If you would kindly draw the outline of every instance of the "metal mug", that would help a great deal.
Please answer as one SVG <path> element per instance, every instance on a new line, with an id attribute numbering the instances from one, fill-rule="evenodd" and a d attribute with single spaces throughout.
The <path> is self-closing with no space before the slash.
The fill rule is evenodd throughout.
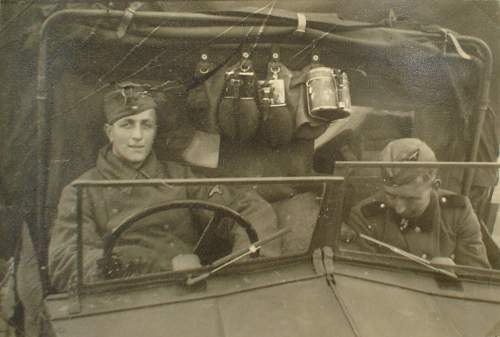
<path id="1" fill-rule="evenodd" d="M 346 117 L 350 108 L 350 99 L 349 86 L 346 74 L 328 67 L 318 67 L 310 70 L 307 75 L 306 85 L 307 93 L 307 108 L 308 115 L 312 118 L 327 121 L 331 121 L 340 118 Z"/>

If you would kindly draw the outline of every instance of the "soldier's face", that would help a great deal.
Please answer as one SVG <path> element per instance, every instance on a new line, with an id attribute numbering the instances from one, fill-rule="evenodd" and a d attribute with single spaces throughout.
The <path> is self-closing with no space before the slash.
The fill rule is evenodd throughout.
<path id="1" fill-rule="evenodd" d="M 149 109 L 135 115 L 128 116 L 118 120 L 111 125 L 106 124 L 105 130 L 109 140 L 112 145 L 112 151 L 117 157 L 135 166 L 139 166 L 147 157 L 151 151 L 156 133 L 156 114 L 154 109 Z"/>
<path id="2" fill-rule="evenodd" d="M 388 186 L 384 187 L 386 203 L 397 212 L 396 213 L 402 217 L 407 218 L 412 218 L 417 217 L 423 214 L 430 202 L 431 192 L 433 188 L 432 180 L 425 180 L 421 177 L 418 177 L 414 180 L 407 184 L 396 187 Z"/>

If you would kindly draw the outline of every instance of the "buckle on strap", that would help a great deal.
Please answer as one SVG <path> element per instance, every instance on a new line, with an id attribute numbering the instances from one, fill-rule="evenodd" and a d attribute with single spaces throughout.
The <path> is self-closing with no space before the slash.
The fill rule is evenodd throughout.
<path id="1" fill-rule="evenodd" d="M 439 29 L 440 31 L 444 33 L 445 41 L 444 48 L 444 52 L 446 52 L 446 44 L 450 39 L 456 51 L 463 59 L 470 60 L 472 59 L 471 56 L 464 51 L 457 38 L 452 32 L 446 29 L 440 28 Z"/>
<path id="2" fill-rule="evenodd" d="M 142 7 L 143 3 L 135 1 L 130 4 L 128 8 L 124 11 L 124 14 L 121 22 L 117 29 L 117 35 L 120 39 L 124 37 L 137 10 L 141 7 Z"/>
<path id="3" fill-rule="evenodd" d="M 297 27 L 295 31 L 294 32 L 295 35 L 301 35 L 305 33 L 307 22 L 305 14 L 301 13 L 297 13 Z"/>

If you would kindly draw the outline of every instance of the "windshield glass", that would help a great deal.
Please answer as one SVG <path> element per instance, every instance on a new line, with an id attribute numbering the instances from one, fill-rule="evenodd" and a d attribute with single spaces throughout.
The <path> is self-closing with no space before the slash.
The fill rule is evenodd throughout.
<path id="1" fill-rule="evenodd" d="M 49 263 L 53 285 L 60 290 L 67 288 L 71 279 L 80 278 L 85 283 L 170 271 L 190 270 L 206 266 L 216 268 L 236 262 L 304 254 L 311 248 L 313 236 L 317 236 L 320 214 L 324 217 L 336 209 L 340 214 L 342 198 L 334 197 L 333 191 L 342 191 L 342 177 L 333 177 L 214 179 L 201 179 L 190 171 L 184 171 L 185 176 L 179 176 L 175 179 L 162 180 L 158 179 L 126 181 L 120 180 L 100 180 L 96 170 L 91 170 L 62 192 L 49 249 Z M 164 171 L 175 169 L 175 163 L 156 163 Z M 333 227 L 337 226 L 335 218 L 330 218 L 326 225 Z"/>
<path id="2" fill-rule="evenodd" d="M 457 184 L 467 174 L 466 163 L 435 163 L 436 168 L 426 167 L 418 169 L 386 167 L 382 168 L 353 168 L 349 169 L 351 175 L 347 180 L 341 240 L 342 251 L 358 251 L 402 256 L 410 252 L 415 263 L 428 262 L 451 266 L 456 265 L 498 269 L 498 244 L 500 239 L 497 222 L 499 196 L 496 185 L 484 186 L 477 183 L 489 173 L 495 178 L 498 168 L 492 166 L 470 170 L 477 175 L 472 184 L 469 197 L 464 197 L 461 193 L 461 185 Z M 405 147 L 404 151 L 408 150 L 412 151 L 411 147 Z"/>
<path id="3" fill-rule="evenodd" d="M 383 186 L 381 204 L 388 214 L 375 212 L 377 217 L 387 216 L 402 203 L 412 210 L 401 215 L 403 224 L 430 212 L 437 220 L 438 214 L 427 209 L 440 209 L 443 196 L 459 209 L 471 209 L 467 199 L 439 194 L 444 190 L 487 195 L 496 184 L 496 170 L 466 176 L 461 168 L 455 173 L 438 172 L 380 185 L 376 180 L 385 179 L 375 168 L 351 169 L 336 162 L 377 160 L 391 140 L 420 138 L 435 156 L 426 156 L 424 149 L 411 147 L 405 158 L 387 157 L 383 161 L 495 161 L 499 152 L 495 110 L 487 104 L 493 63 L 489 48 L 477 39 L 437 27 L 396 26 L 393 19 L 372 23 L 344 20 L 333 14 L 277 11 L 271 2 L 261 7 L 224 12 L 219 10 L 195 13 L 178 9 L 174 12 L 153 6 L 126 11 L 134 14 L 124 19 L 124 8 L 79 8 L 55 13 L 40 34 L 36 88 L 30 91 L 37 99 L 39 120 L 36 124 L 38 158 L 37 222 L 46 240 L 41 239 L 42 262 L 49 273 L 67 275 L 54 287 L 63 288 L 73 277 L 64 270 L 74 268 L 74 247 L 64 247 L 74 236 L 77 219 L 93 225 L 81 227 L 82 264 L 80 279 L 127 269 L 122 260 L 141 265 L 141 255 L 119 259 L 121 247 L 141 245 L 161 251 L 167 243 L 176 247 L 175 254 L 168 253 L 151 271 L 176 269 L 175 256 L 218 248 L 198 260 L 203 266 L 236 249 L 252 231 L 223 218 L 209 206 L 169 208 L 160 204 L 175 200 L 217 201 L 252 223 L 259 239 L 290 222 L 297 228 L 263 247 L 261 256 L 278 256 L 303 252 L 309 245 L 320 207 L 328 201 L 322 185 L 294 187 L 276 185 L 242 186 L 203 185 L 172 189 L 168 184 L 155 187 L 163 192 L 149 193 L 145 186 L 75 186 L 77 180 L 121 181 L 234 177 L 251 178 L 261 177 L 342 176 L 347 178 L 343 211 L 336 214 L 335 221 L 344 222 L 344 229 L 368 235 L 372 232 L 353 223 L 351 213 L 357 204 Z M 447 235 L 452 237 L 459 232 L 451 231 L 426 243 L 430 248 L 413 250 L 417 256 L 433 257 L 444 254 L 435 246 Z M 142 229 L 162 243 L 145 242 L 133 232 Z M 118 239 L 114 233 L 124 222 L 127 228 Z M 451 258 L 455 243 L 451 240 L 445 257 Z M 402 250 L 407 243 L 389 241 Z M 220 244 L 207 245 L 209 238 L 220 240 Z M 285 241 L 279 254 L 272 248 Z M 419 227 L 422 235 L 428 233 L 426 226 Z M 189 267 L 199 262 L 186 258 Z M 398 174 L 390 172 L 389 177 L 398 180 Z M 155 221 L 163 216 L 172 221 Z M 367 185 L 358 182 L 368 176 Z M 479 265 L 487 267 L 483 256 Z M 360 205 L 362 217 L 367 209 Z M 414 195 L 405 190 L 423 192 Z"/>
<path id="4" fill-rule="evenodd" d="M 84 284 L 162 272 L 185 271 L 208 267 L 209 272 L 202 277 L 239 262 L 306 254 L 323 226 L 339 228 L 339 236 L 323 237 L 321 245 L 337 245 L 341 252 L 348 253 L 352 251 L 407 258 L 409 265 L 420 264 L 434 269 L 456 265 L 498 270 L 498 205 L 500 198 L 496 189 L 473 185 L 469 198 L 459 194 L 453 178 L 467 173 L 467 166 L 484 166 L 470 172 L 493 172 L 498 168 L 481 164 L 430 162 L 424 142 L 416 142 L 426 163 L 420 165 L 417 161 L 393 163 L 389 162 L 338 162 L 336 171 L 344 173 L 344 179 L 338 176 L 293 178 L 281 183 L 285 178 L 207 179 L 190 171 L 188 176 L 165 180 L 156 179 L 120 180 L 101 181 L 92 170 L 63 190 L 53 228 L 49 257 L 53 285 L 61 291 L 80 273 Z M 406 138 L 386 143 L 378 157 L 387 154 L 386 148 L 405 142 L 404 151 L 414 153 Z M 176 163 L 158 163 L 163 170 L 170 170 Z M 447 275 L 454 274 L 442 269 L 436 271 Z M 81 245 L 78 227 L 81 223 Z M 318 221 L 327 214 L 327 221 Z M 327 188 L 334 190 L 337 194 L 329 193 Z"/>

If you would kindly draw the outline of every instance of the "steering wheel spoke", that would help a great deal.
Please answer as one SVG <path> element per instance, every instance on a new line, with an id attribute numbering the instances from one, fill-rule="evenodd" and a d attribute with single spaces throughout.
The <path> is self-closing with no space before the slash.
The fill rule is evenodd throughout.
<path id="1" fill-rule="evenodd" d="M 199 256 L 202 263 L 209 263 L 223 255 L 228 254 L 227 247 L 231 250 L 228 244 L 228 239 L 216 234 L 216 230 L 219 224 L 225 219 L 230 219 L 240 226 L 244 229 L 251 243 L 258 241 L 258 235 L 252 225 L 237 212 L 226 206 L 205 201 L 197 200 L 176 200 L 154 205 L 140 210 L 126 218 L 115 227 L 113 231 L 104 236 L 104 247 L 102 261 L 103 268 L 108 268 L 112 263 L 113 250 L 122 234 L 134 226 L 140 220 L 154 214 L 171 210 L 185 209 L 194 210 L 205 210 L 212 211 L 213 215 L 205 227 L 200 237 L 194 246 L 193 252 Z M 227 249 L 217 253 L 213 252 L 223 246 Z"/>
<path id="2" fill-rule="evenodd" d="M 204 241 L 208 234 L 209 233 L 216 229 L 212 227 L 214 227 L 221 223 L 221 221 L 224 217 L 222 212 L 220 211 L 215 211 L 213 216 L 210 219 L 204 228 L 198 240 L 193 249 L 193 253 L 199 255 L 199 253 L 201 245 Z"/>

